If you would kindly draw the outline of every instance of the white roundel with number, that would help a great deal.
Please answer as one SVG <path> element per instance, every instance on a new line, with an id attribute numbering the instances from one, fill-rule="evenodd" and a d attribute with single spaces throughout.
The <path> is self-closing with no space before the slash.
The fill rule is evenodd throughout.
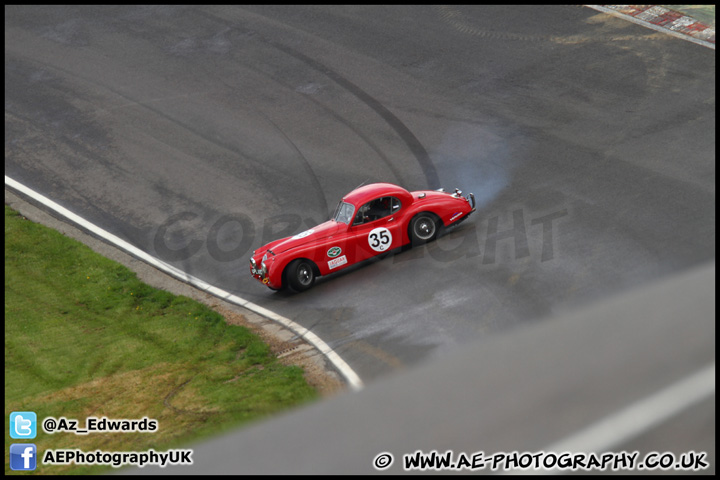
<path id="1" fill-rule="evenodd" d="M 292 237 L 292 239 L 300 239 L 308 236 L 315 232 L 314 231 L 313 229 L 309 229 L 309 230 L 304 231 Z"/>
<path id="2" fill-rule="evenodd" d="M 392 243 L 392 234 L 387 228 L 379 227 L 374 229 L 369 233 L 368 240 L 369 245 L 371 249 L 378 252 L 382 252 L 388 249 Z"/>

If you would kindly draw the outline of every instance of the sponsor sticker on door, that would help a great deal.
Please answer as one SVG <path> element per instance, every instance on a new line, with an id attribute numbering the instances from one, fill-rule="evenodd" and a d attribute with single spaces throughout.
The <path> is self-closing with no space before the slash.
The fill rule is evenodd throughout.
<path id="1" fill-rule="evenodd" d="M 332 260 L 328 261 L 328 266 L 331 270 L 338 267 L 348 263 L 348 261 L 345 255 L 336 258 Z"/>
<path id="2" fill-rule="evenodd" d="M 341 254 L 342 250 L 339 246 L 335 246 L 331 248 L 327 251 L 327 253 L 328 257 L 333 258 L 337 257 Z"/>

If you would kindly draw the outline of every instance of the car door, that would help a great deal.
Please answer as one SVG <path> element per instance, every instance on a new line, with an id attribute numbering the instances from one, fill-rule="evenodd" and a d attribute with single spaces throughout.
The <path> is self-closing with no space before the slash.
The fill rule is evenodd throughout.
<path id="1" fill-rule="evenodd" d="M 350 232 L 354 245 L 355 261 L 361 261 L 401 246 L 401 224 L 396 218 L 402 207 L 400 200 L 395 197 L 380 197 L 369 202 L 359 208 L 351 227 Z"/>
<path id="2" fill-rule="evenodd" d="M 315 261 L 323 275 L 340 270 L 356 262 L 354 248 L 348 248 L 349 239 L 345 231 L 327 239 L 320 245 L 316 248 L 317 258 Z"/>

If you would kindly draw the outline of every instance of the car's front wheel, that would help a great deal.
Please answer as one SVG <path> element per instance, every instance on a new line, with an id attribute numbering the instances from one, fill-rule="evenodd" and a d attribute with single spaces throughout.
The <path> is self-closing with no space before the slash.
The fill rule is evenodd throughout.
<path id="1" fill-rule="evenodd" d="M 312 287 L 315 281 L 315 272 L 313 264 L 309 260 L 303 259 L 296 259 L 289 263 L 286 269 L 286 278 L 288 286 L 295 292 L 302 292 Z"/>
<path id="2" fill-rule="evenodd" d="M 434 239 L 438 232 L 438 222 L 433 214 L 427 212 L 423 212 L 415 216 L 410 223 L 410 234 L 412 245 L 419 245 L 425 243 Z"/>

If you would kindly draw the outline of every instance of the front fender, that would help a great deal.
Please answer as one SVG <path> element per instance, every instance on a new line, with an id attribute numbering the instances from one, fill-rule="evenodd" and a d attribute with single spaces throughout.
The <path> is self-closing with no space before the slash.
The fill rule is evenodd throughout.
<path id="1" fill-rule="evenodd" d="M 266 262 L 267 268 L 267 274 L 263 282 L 264 283 L 271 288 L 276 289 L 281 289 L 283 286 L 283 276 L 284 270 L 287 265 L 294 257 L 289 257 L 288 255 L 274 256 L 270 262 Z"/>
<path id="2" fill-rule="evenodd" d="M 320 270 L 312 254 L 317 248 L 303 249 L 299 251 L 293 251 L 291 255 L 286 253 L 277 255 L 274 259 L 268 266 L 267 278 L 269 282 L 265 283 L 272 288 L 279 289 L 284 286 L 284 272 L 289 263 L 297 259 L 304 259 L 309 261 L 312 265 L 316 276 L 320 276 L 327 273 Z"/>

